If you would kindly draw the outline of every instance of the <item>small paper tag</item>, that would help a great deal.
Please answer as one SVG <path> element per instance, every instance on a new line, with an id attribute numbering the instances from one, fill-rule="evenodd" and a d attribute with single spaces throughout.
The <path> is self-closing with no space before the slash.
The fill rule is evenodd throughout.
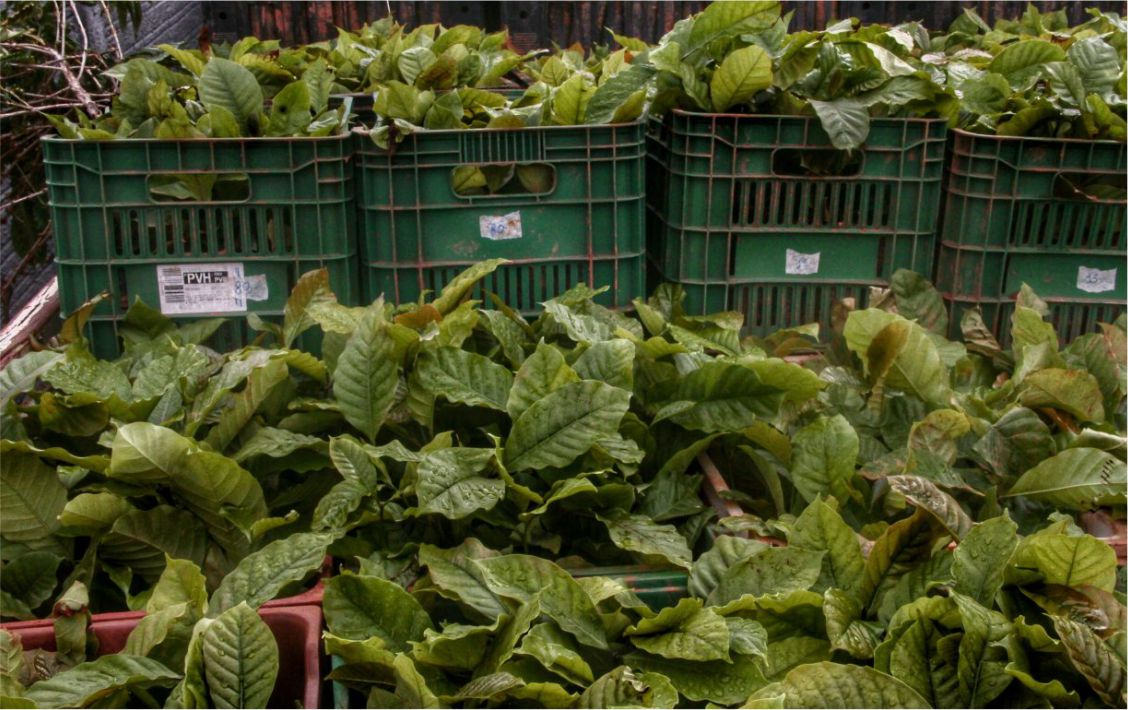
<path id="1" fill-rule="evenodd" d="M 1082 266 L 1078 268 L 1077 283 L 1077 288 L 1088 293 L 1101 293 L 1114 290 L 1116 285 L 1117 269 L 1102 270 L 1089 268 Z"/>
<path id="2" fill-rule="evenodd" d="M 521 214 L 518 210 L 505 215 L 497 216 L 480 216 L 480 234 L 483 239 L 496 240 L 506 240 L 522 238 Z"/>
<path id="3" fill-rule="evenodd" d="M 243 284 L 243 289 L 247 300 L 252 301 L 266 301 L 269 297 L 269 288 L 265 274 L 258 274 L 247 277 Z"/>
<path id="4" fill-rule="evenodd" d="M 785 271 L 789 275 L 810 275 L 818 273 L 821 252 L 817 252 L 812 254 L 804 254 L 791 249 L 787 249 Z"/>
<path id="5" fill-rule="evenodd" d="M 202 264 L 156 265 L 160 309 L 163 314 L 174 315 L 226 312 L 246 312 L 247 288 L 242 263 L 209 263 Z M 262 288 L 265 292 L 265 277 L 258 277 L 263 279 Z"/>

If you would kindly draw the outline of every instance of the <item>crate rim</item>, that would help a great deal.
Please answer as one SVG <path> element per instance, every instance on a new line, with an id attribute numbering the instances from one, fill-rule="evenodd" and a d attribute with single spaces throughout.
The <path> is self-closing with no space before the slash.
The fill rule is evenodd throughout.
<path id="1" fill-rule="evenodd" d="M 1055 137 L 1027 136 L 1012 136 L 982 133 L 978 133 L 954 126 L 949 128 L 951 133 L 956 136 L 1003 141 L 1022 142 L 1039 142 L 1087 145 L 1128 146 L 1128 142 L 1109 139 L 1094 139 Z"/>
<path id="2" fill-rule="evenodd" d="M 698 116 L 755 120 L 760 119 L 795 119 L 807 121 L 819 120 L 817 116 L 792 115 L 786 114 L 744 113 L 692 111 L 680 108 L 674 108 L 669 113 L 673 115 L 694 117 Z M 870 117 L 870 123 L 948 123 L 948 119 L 940 117 Z M 953 130 L 949 125 L 949 130 Z"/>
<path id="3" fill-rule="evenodd" d="M 588 130 L 643 127 L 648 115 L 643 115 L 634 121 L 622 123 L 609 123 L 511 127 L 489 128 L 429 129 L 420 126 L 408 136 L 433 135 L 470 135 L 482 133 L 497 134 L 541 131 L 558 132 L 581 129 Z M 371 129 L 363 126 L 354 126 L 350 133 L 365 138 L 370 138 Z"/>
<path id="4" fill-rule="evenodd" d="M 252 137 L 212 138 L 207 137 L 162 139 L 154 138 L 127 138 L 103 140 L 70 139 L 57 135 L 45 135 L 39 139 L 44 142 L 65 145 L 70 144 L 96 144 L 100 146 L 131 144 L 154 145 L 175 144 L 201 144 L 212 143 L 230 145 L 283 142 L 288 143 L 297 143 L 340 142 L 350 137 L 350 133 L 342 133 L 329 136 L 288 136 L 270 137 L 266 136 Z"/>

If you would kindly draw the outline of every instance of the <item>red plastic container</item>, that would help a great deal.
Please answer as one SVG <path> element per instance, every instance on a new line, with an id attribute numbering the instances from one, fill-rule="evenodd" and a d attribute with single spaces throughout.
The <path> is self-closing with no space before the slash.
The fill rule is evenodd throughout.
<path id="1" fill-rule="evenodd" d="M 274 635 L 278 644 L 280 668 L 275 687 L 268 706 L 280 708 L 321 708 L 321 675 L 320 641 L 322 621 L 320 602 L 322 587 L 320 583 L 306 594 L 268 602 L 260 610 L 260 615 Z M 91 626 L 98 639 L 102 655 L 120 652 L 124 648 L 127 638 L 145 612 L 113 612 L 93 615 Z M 56 643 L 52 619 L 3 624 L 2 628 L 20 637 L 25 650 L 38 649 L 54 651 Z"/>

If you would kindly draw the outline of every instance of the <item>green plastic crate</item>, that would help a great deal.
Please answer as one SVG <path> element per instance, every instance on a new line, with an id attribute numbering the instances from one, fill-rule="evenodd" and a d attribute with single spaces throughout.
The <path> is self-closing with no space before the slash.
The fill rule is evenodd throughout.
<path id="1" fill-rule="evenodd" d="M 366 136 L 357 134 L 355 147 L 363 292 L 368 301 L 382 295 L 395 304 L 416 301 L 423 290 L 438 291 L 463 269 L 483 259 L 502 257 L 512 261 L 481 281 L 471 297 L 488 302 L 485 291 L 495 293 L 513 308 L 525 313 L 538 313 L 539 304 L 580 283 L 611 288 L 595 300 L 611 308 L 627 308 L 633 298 L 645 295 L 644 127 L 641 121 L 629 124 L 590 126 L 562 126 L 500 130 L 447 130 L 414 132 L 389 152 L 379 148 Z M 457 194 L 451 184 L 452 172 L 463 165 L 550 165 L 554 180 L 546 192 L 467 196 Z"/>
<path id="2" fill-rule="evenodd" d="M 43 144 L 49 202 L 55 235 L 61 310 L 65 314 L 105 289 L 113 296 L 96 307 L 87 333 L 98 356 L 111 357 L 118 352 L 116 324 L 136 297 L 178 319 L 223 315 L 242 321 L 249 312 L 270 320 L 280 318 L 286 298 L 301 274 L 324 266 L 329 270 L 331 285 L 341 302 L 356 303 L 358 287 L 350 139 L 343 136 L 326 138 L 264 139 L 79 141 L 45 137 Z M 168 200 L 151 190 L 164 175 L 247 176 L 237 194 L 227 193 L 225 201 Z M 249 334 L 245 326 L 230 324 L 217 336 L 225 348 L 245 343 Z"/>
<path id="3" fill-rule="evenodd" d="M 959 333 L 959 321 L 965 309 L 980 306 L 986 324 L 1007 346 L 1015 296 L 1025 282 L 1051 305 L 1051 316 L 1060 337 L 1065 342 L 1095 329 L 1098 322 L 1112 322 L 1125 308 L 1128 205 L 1122 195 L 1101 197 L 1080 193 L 1075 188 L 1096 181 L 1123 190 L 1128 160 L 1124 142 L 988 136 L 954 130 L 936 282 L 950 307 L 952 337 Z"/>
<path id="4" fill-rule="evenodd" d="M 946 132 L 943 119 L 874 119 L 866 145 L 852 157 L 835 150 L 816 119 L 804 117 L 692 113 L 676 110 L 650 132 L 650 159 L 648 251 L 658 278 L 682 284 L 687 293 L 687 310 L 695 314 L 737 309 L 746 315 L 746 332 L 762 334 L 811 321 L 828 328 L 834 301 L 853 296 L 863 305 L 870 286 L 885 286 L 900 267 L 931 274 Z M 810 164 L 825 164 L 829 159 L 842 161 L 830 174 L 812 175 Z"/>

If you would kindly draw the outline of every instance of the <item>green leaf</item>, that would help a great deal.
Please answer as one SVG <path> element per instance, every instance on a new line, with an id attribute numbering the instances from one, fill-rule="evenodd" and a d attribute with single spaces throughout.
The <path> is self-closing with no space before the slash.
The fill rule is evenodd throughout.
<path id="1" fill-rule="evenodd" d="M 18 556 L 6 563 L 3 568 L 3 575 L 0 579 L 0 588 L 24 602 L 29 608 L 34 609 L 51 597 L 58 583 L 56 574 L 62 558 L 50 552 L 29 552 Z"/>
<path id="2" fill-rule="evenodd" d="M 419 547 L 419 564 L 427 567 L 432 582 L 444 595 L 457 600 L 491 619 L 496 619 L 507 610 L 505 605 L 485 581 L 484 573 L 473 561 L 494 554 L 479 543 L 476 539 L 470 538 L 458 547 L 446 550 L 425 544 Z"/>
<path id="3" fill-rule="evenodd" d="M 577 708 L 610 708 L 633 707 L 653 708 L 666 707 L 668 701 L 665 697 L 669 682 L 662 683 L 663 676 L 655 673 L 639 675 L 627 666 L 619 666 L 594 681 L 581 695 L 576 705 Z M 650 675 L 650 682 L 644 677 Z M 676 693 L 672 699 L 676 700 Z"/>
<path id="4" fill-rule="evenodd" d="M 791 476 L 796 489 L 810 502 L 827 490 L 844 503 L 850 499 L 852 490 L 850 482 L 854 475 L 854 468 L 860 446 L 857 434 L 847 420 L 840 413 L 830 417 L 821 417 L 797 432 L 793 441 Z"/>
<path id="5" fill-rule="evenodd" d="M 533 657 L 546 669 L 572 683 L 580 685 L 590 684 L 594 677 L 590 665 L 584 660 L 581 650 L 574 639 L 552 622 L 538 624 L 532 627 L 526 635 L 515 653 Z"/>
<path id="6" fill-rule="evenodd" d="M 1011 626 L 1005 617 L 984 607 L 968 597 L 955 593 L 951 597 L 956 603 L 962 619 L 964 633 L 958 644 L 957 679 L 964 707 L 985 707 L 1002 693 L 1013 679 L 1004 672 L 1006 655 L 996 645 L 1011 632 Z"/>
<path id="7" fill-rule="evenodd" d="M 479 510 L 490 510 L 505 497 L 506 483 L 499 478 L 488 478 L 477 475 L 489 465 L 495 454 L 494 449 L 477 449 L 457 447 L 437 451 L 427 455 L 419 465 L 417 471 L 418 481 L 416 487 L 421 512 L 440 514 L 449 519 L 455 520 L 467 517 Z"/>
<path id="8" fill-rule="evenodd" d="M 595 442 L 617 431 L 619 423 L 629 406 L 630 392 L 600 382 L 580 381 L 563 387 L 531 405 L 516 420 L 505 445 L 505 463 L 507 469 L 514 472 L 523 470 L 565 466 L 589 450 Z"/>
<path id="9" fill-rule="evenodd" d="M 958 541 L 972 527 L 972 520 L 956 499 L 942 490 L 932 481 L 921 476 L 907 475 L 895 475 L 884 478 L 890 487 L 912 505 L 929 513 Z"/>
<path id="10" fill-rule="evenodd" d="M 121 653 L 103 656 L 93 661 L 83 663 L 55 675 L 48 679 L 37 682 L 27 689 L 25 697 L 41 707 L 86 707 L 100 698 L 112 695 L 119 690 L 141 689 L 173 686 L 180 676 L 160 663 L 151 659 Z"/>
<path id="11" fill-rule="evenodd" d="M 707 701 L 727 706 L 735 705 L 746 700 L 748 696 L 766 683 L 763 673 L 754 657 L 737 655 L 731 663 L 724 661 L 695 662 L 678 659 L 672 660 L 639 652 L 624 655 L 623 661 L 631 667 L 662 675 L 670 679 L 680 694 L 695 702 Z"/>
<path id="12" fill-rule="evenodd" d="M 975 600 L 985 607 L 991 608 L 997 595 L 1003 584 L 1004 574 L 1018 543 L 1016 524 L 1006 514 L 975 525 L 960 542 L 954 553 L 952 572 L 955 579 L 955 590 Z"/>
<path id="13" fill-rule="evenodd" d="M 863 100 L 843 97 L 830 101 L 822 101 L 811 99 L 810 103 L 835 148 L 842 150 L 851 151 L 859 149 L 865 142 L 870 129 L 869 110 Z"/>
<path id="14" fill-rule="evenodd" d="M 369 452 L 350 437 L 334 437 L 330 443 L 330 457 L 343 480 L 332 487 L 317 503 L 310 526 L 317 531 L 326 531 L 342 528 L 351 514 L 360 506 L 364 498 L 378 492 L 381 475 Z"/>
<path id="15" fill-rule="evenodd" d="M 704 553 L 693 563 L 688 580 L 688 590 L 691 595 L 703 598 L 708 597 L 718 585 L 725 574 L 733 565 L 766 549 L 766 544 L 752 539 L 723 535 L 715 538 L 712 547 Z"/>
<path id="16" fill-rule="evenodd" d="M 630 638 L 631 643 L 642 650 L 667 658 L 694 661 L 729 660 L 730 633 L 726 621 L 711 609 L 703 609 L 701 600 L 690 598 L 680 599 L 676 607 L 667 607 L 651 618 L 645 618 L 624 630 L 624 635 Z"/>
<path id="17" fill-rule="evenodd" d="M 513 376 L 508 369 L 495 363 L 483 356 L 452 347 L 443 347 L 422 352 L 416 362 L 416 368 L 425 389 L 433 395 L 445 397 L 448 401 L 505 411 L 510 389 L 513 383 Z"/>
<path id="18" fill-rule="evenodd" d="M 272 694 L 279 671 L 279 648 L 271 631 L 255 610 L 242 603 L 218 616 L 203 632 L 202 647 L 204 670 L 210 697 L 217 708 L 231 708 L 264 707 Z"/>
<path id="19" fill-rule="evenodd" d="M 267 515 L 261 487 L 251 475 L 225 456 L 200 449 L 196 443 L 168 429 L 141 422 L 135 422 L 120 427 L 113 443 L 109 477 L 131 483 L 144 484 L 167 484 L 188 509 L 214 529 L 224 528 L 228 520 L 246 532 L 255 521 Z"/>
<path id="20" fill-rule="evenodd" d="M 326 580 L 323 607 L 327 626 L 332 633 L 347 639 L 362 640 L 375 636 L 383 640 L 389 650 L 407 652 L 410 641 L 424 641 L 424 631 L 433 627 L 429 616 L 414 598 L 395 583 L 375 577 L 345 573 Z"/>
<path id="21" fill-rule="evenodd" d="M 702 12 L 694 18 L 686 44 L 686 56 L 707 46 L 717 39 L 760 32 L 772 26 L 780 18 L 780 3 L 772 0 L 749 2 L 730 2 L 712 3 Z"/>
<path id="22" fill-rule="evenodd" d="M 788 547 L 784 548 L 770 547 L 738 562 L 728 569 L 708 597 L 708 605 L 719 606 L 737 600 L 746 595 L 754 597 L 785 594 L 795 590 L 805 590 L 814 585 L 820 574 L 823 552 Z"/>
<path id="23" fill-rule="evenodd" d="M 63 359 L 63 354 L 45 350 L 26 354 L 9 362 L 0 372 L 0 411 L 6 411 L 9 400 L 13 397 L 31 390 L 38 379 L 50 370 Z"/>
<path id="24" fill-rule="evenodd" d="M 347 421 L 367 437 L 369 441 L 374 441 L 394 400 L 399 368 L 394 358 L 395 344 L 386 332 L 379 313 L 368 313 L 348 341 L 340 356 L 334 373 L 333 392 Z"/>
<path id="25" fill-rule="evenodd" d="M 1063 410 L 1075 416 L 1080 421 L 1098 422 L 1104 420 L 1105 414 L 1102 403 L 1103 398 L 1096 378 L 1088 372 L 1055 368 L 1048 368 L 1032 373 L 1023 379 L 1019 397 L 1021 404 L 1030 408 L 1049 407 Z"/>
<path id="26" fill-rule="evenodd" d="M 991 467 L 997 475 L 1007 478 L 1012 478 L 1030 469 L 1056 453 L 1056 447 L 1049 428 L 1036 413 L 1026 407 L 1013 407 L 995 421 L 973 448 Z"/>
<path id="27" fill-rule="evenodd" d="M 291 379 L 286 365 L 282 360 L 272 360 L 264 366 L 253 371 L 247 379 L 247 383 L 243 390 L 232 396 L 230 403 L 221 413 L 218 421 L 209 432 L 206 440 L 209 446 L 216 451 L 223 452 L 251 420 L 259 409 L 270 397 L 277 387 Z"/>
<path id="28" fill-rule="evenodd" d="M 235 62 L 212 55 L 204 68 L 197 83 L 201 102 L 210 109 L 215 106 L 225 109 L 233 115 L 241 126 L 245 126 L 250 118 L 259 114 L 263 106 L 263 92 L 255 76 L 246 68 Z"/>
<path id="29" fill-rule="evenodd" d="M 670 403 L 664 406 L 655 417 L 655 422 L 668 418 L 685 428 L 706 432 L 735 431 L 750 426 L 761 417 L 769 418 L 775 415 L 785 394 L 776 387 L 765 384 L 753 370 L 730 362 L 714 361 L 705 364 L 679 381 Z"/>
<path id="30" fill-rule="evenodd" d="M 864 577 L 858 589 L 858 598 L 862 601 L 865 614 L 870 616 L 879 607 L 882 595 L 896 584 L 900 577 L 922 561 L 930 547 L 932 534 L 929 528 L 927 514 L 919 509 L 913 516 L 890 525 L 875 542 L 866 560 Z"/>
<path id="31" fill-rule="evenodd" d="M 146 510 L 130 510 L 116 520 L 107 534 L 103 536 L 97 552 L 103 561 L 122 565 L 148 578 L 156 578 L 164 570 L 166 555 L 202 564 L 209 545 L 207 530 L 203 522 L 189 511 L 166 505 L 162 505 Z"/>
<path id="32" fill-rule="evenodd" d="M 267 127 L 267 135 L 274 136 L 291 136 L 302 135 L 311 122 L 311 98 L 308 85 L 303 80 L 297 80 L 287 85 L 271 99 L 271 110 Z"/>
<path id="33" fill-rule="evenodd" d="M 1038 571 L 1046 584 L 1057 584 L 1074 587 L 1089 585 L 1112 592 L 1116 574 L 1116 556 L 1109 544 L 1087 535 L 1074 536 L 1057 533 L 1044 532 L 1022 539 L 1013 558 L 1013 566 L 1019 569 L 1028 569 Z"/>
<path id="34" fill-rule="evenodd" d="M 644 515 L 629 515 L 621 511 L 607 515 L 597 514 L 598 518 L 606 525 L 612 541 L 619 548 L 637 553 L 642 556 L 644 561 L 664 561 L 677 566 L 688 569 L 692 562 L 692 554 L 685 539 L 674 526 L 658 524 Z"/>
<path id="35" fill-rule="evenodd" d="M 10 542 L 35 542 L 48 540 L 59 527 L 58 516 L 62 513 L 67 502 L 67 491 L 55 471 L 47 466 L 37 457 L 29 454 L 13 453 L 5 453 L 0 459 L 0 535 Z"/>
<path id="36" fill-rule="evenodd" d="M 331 534 L 297 533 L 286 538 L 272 542 L 241 560 L 236 568 L 225 576 L 213 595 L 208 615 L 214 617 L 240 604 L 246 604 L 252 609 L 256 609 L 264 603 L 271 600 L 289 583 L 300 581 L 322 566 L 328 546 L 335 538 Z"/>
<path id="37" fill-rule="evenodd" d="M 728 53 L 713 74 L 709 83 L 714 111 L 724 112 L 731 107 L 743 104 L 749 101 L 759 92 L 772 86 L 772 61 L 770 55 L 759 46 L 751 45 Z"/>
<path id="38" fill-rule="evenodd" d="M 1126 703 L 1126 673 L 1122 650 L 1117 653 L 1088 627 L 1079 622 L 1055 616 L 1051 618 L 1055 629 L 1067 651 L 1071 663 L 1086 679 L 1093 690 L 1108 707 L 1118 707 Z M 1119 642 L 1123 644 L 1123 636 Z"/>
<path id="39" fill-rule="evenodd" d="M 783 680 L 766 686 L 752 695 L 751 700 L 783 696 L 784 707 L 797 708 L 930 708 L 929 704 L 911 687 L 893 677 L 868 667 L 848 665 L 829 662 L 821 662 L 801 666 L 789 672 Z"/>
<path id="40" fill-rule="evenodd" d="M 860 584 L 864 575 L 865 563 L 856 534 L 845 522 L 837 511 L 820 498 L 811 502 L 795 522 L 789 537 L 789 543 L 795 547 L 816 551 L 825 551 L 817 587 L 823 589 L 833 587 L 849 591 Z"/>
<path id="41" fill-rule="evenodd" d="M 1106 452 L 1091 448 L 1080 447 L 1066 450 L 1043 461 L 1022 475 L 1007 492 L 1006 497 L 1023 496 L 1061 508 L 1082 511 L 1101 506 L 1123 505 L 1125 501 L 1125 487 L 1128 481 L 1124 463 Z"/>
<path id="42" fill-rule="evenodd" d="M 509 262 L 505 259 L 491 259 L 478 262 L 472 266 L 467 268 L 445 286 L 440 294 L 431 304 L 442 314 L 446 315 L 455 309 L 469 294 L 477 283 L 484 277 L 492 273 L 500 266 Z"/>
<path id="43" fill-rule="evenodd" d="M 626 339 L 613 339 L 594 343 L 583 352 L 572 366 L 581 379 L 599 381 L 628 390 L 632 390 L 634 381 L 633 375 L 635 352 L 635 345 Z"/>
<path id="44" fill-rule="evenodd" d="M 580 377 L 565 361 L 563 356 L 557 348 L 542 342 L 537 347 L 533 354 L 526 359 L 517 372 L 508 396 L 507 408 L 511 418 L 516 420 L 531 406 L 551 393 L 569 384 L 580 381 Z"/>
<path id="45" fill-rule="evenodd" d="M 575 73 L 553 92 L 552 111 L 553 124 L 558 125 L 580 125 L 584 123 L 587 106 L 595 91 L 588 78 L 582 73 Z"/>
<path id="46" fill-rule="evenodd" d="M 468 626 L 463 624 L 451 623 L 444 627 L 441 634 L 429 628 L 424 631 L 424 640 L 420 642 L 411 642 L 413 658 L 421 663 L 446 669 L 472 671 L 481 663 L 491 637 L 498 627 L 496 620 L 492 626 Z"/>
<path id="47" fill-rule="evenodd" d="M 1038 69 L 1046 63 L 1060 61 L 1066 58 L 1066 52 L 1058 45 L 1042 39 L 1031 39 L 1011 43 L 994 57 L 987 67 L 988 71 L 1004 75 L 1016 89 L 1022 82 L 1027 72 Z"/>
<path id="48" fill-rule="evenodd" d="M 287 299 L 283 312 L 282 341 L 283 347 L 290 348 L 299 336 L 309 328 L 318 323 L 308 311 L 313 303 L 326 304 L 337 303 L 330 287 L 328 269 L 322 268 L 304 273 L 298 280 Z M 278 96 L 274 100 L 277 105 Z"/>
<path id="49" fill-rule="evenodd" d="M 653 67 L 640 63 L 634 64 L 605 80 L 593 93 L 587 105 L 584 117 L 584 123 L 590 124 L 623 122 L 621 112 L 625 105 L 646 88 L 656 71 Z M 641 98 L 645 100 L 645 91 Z"/>
<path id="50" fill-rule="evenodd" d="M 906 343 L 890 366 L 886 379 L 887 385 L 918 397 L 934 407 L 945 407 L 949 398 L 948 373 L 934 341 L 926 330 L 917 324 L 910 323 Z M 844 333 L 849 349 L 865 362 L 871 342 L 885 327 L 894 322 L 906 322 L 900 316 L 877 309 L 850 312 L 846 322 Z"/>
<path id="51" fill-rule="evenodd" d="M 477 566 L 485 572 L 484 580 L 493 592 L 525 603 L 535 597 L 539 597 L 541 610 L 582 643 L 597 648 L 608 648 L 602 622 L 594 605 L 581 586 L 566 571 L 547 560 L 530 556 L 514 554 L 476 560 Z"/>

